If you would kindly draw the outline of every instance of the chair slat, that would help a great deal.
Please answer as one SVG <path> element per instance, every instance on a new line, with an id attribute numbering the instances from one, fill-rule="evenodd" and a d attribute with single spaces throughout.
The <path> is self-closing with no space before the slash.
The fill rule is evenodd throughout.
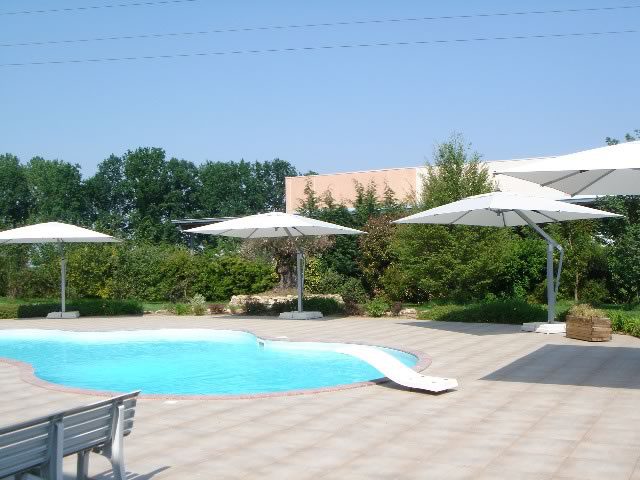
<path id="1" fill-rule="evenodd" d="M 1 448 L 0 449 L 0 464 L 8 457 L 18 452 L 23 452 L 27 451 L 36 450 L 41 447 L 47 449 L 49 441 L 48 436 L 40 436 L 28 440 L 22 441 L 18 443 Z"/>
<path id="2" fill-rule="evenodd" d="M 66 455 L 91 448 L 104 442 L 110 438 L 110 431 L 111 427 L 105 427 L 88 432 L 84 432 L 83 434 L 75 436 L 65 440 L 64 445 L 64 455 Z"/>
<path id="3" fill-rule="evenodd" d="M 80 424 L 93 419 L 98 418 L 111 416 L 113 407 L 111 405 L 107 405 L 93 409 L 73 414 L 74 415 L 64 415 L 64 422 L 65 428 Z"/>
<path id="4" fill-rule="evenodd" d="M 45 423 L 22 429 L 0 435 L 0 448 L 10 445 L 35 437 L 48 435 L 50 428 L 50 422 Z"/>

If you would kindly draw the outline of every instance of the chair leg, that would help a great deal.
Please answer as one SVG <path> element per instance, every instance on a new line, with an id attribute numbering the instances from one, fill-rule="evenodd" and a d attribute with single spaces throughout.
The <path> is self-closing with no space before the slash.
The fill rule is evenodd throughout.
<path id="1" fill-rule="evenodd" d="M 115 430 L 113 435 L 109 458 L 111 462 L 115 480 L 126 480 L 126 472 L 124 466 L 123 444 L 124 440 L 124 407 L 120 404 L 117 408 L 115 422 Z"/>
<path id="2" fill-rule="evenodd" d="M 88 480 L 88 475 L 89 457 L 90 451 L 83 451 L 78 453 L 77 464 L 77 480 Z"/>

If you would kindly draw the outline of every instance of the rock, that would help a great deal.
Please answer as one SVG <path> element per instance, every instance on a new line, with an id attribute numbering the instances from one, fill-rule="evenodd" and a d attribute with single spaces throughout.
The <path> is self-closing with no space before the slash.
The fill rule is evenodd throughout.
<path id="1" fill-rule="evenodd" d="M 228 305 L 228 309 L 229 313 L 244 313 L 245 309 L 245 305 L 249 302 L 254 302 L 264 305 L 267 309 L 278 303 L 282 303 L 295 301 L 298 297 L 295 295 L 233 295 Z M 305 295 L 305 298 L 330 298 L 335 300 L 341 304 L 345 304 L 341 296 L 337 294 L 311 294 L 309 295 Z"/>
<path id="2" fill-rule="evenodd" d="M 417 315 L 417 310 L 414 308 L 404 308 L 399 312 L 399 316 L 416 317 Z"/>

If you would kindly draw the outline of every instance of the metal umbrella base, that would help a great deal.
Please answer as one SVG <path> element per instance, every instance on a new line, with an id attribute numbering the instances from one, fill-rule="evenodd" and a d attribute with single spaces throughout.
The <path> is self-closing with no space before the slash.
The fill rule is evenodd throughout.
<path id="1" fill-rule="evenodd" d="M 323 314 L 318 311 L 293 311 L 287 312 L 280 313 L 279 318 L 283 319 L 304 320 L 309 320 L 323 318 Z"/>
<path id="2" fill-rule="evenodd" d="M 51 319 L 70 319 L 79 318 L 80 316 L 80 312 L 78 311 L 66 311 L 62 312 L 50 312 L 47 316 L 46 318 Z"/>

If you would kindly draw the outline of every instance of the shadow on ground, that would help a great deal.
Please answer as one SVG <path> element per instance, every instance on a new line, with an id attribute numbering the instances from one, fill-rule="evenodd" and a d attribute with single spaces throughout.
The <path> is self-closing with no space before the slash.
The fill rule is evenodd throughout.
<path id="1" fill-rule="evenodd" d="M 496 324 L 490 323 L 474 323 L 454 322 L 427 320 L 422 321 L 417 320 L 408 322 L 399 322 L 400 325 L 405 325 L 430 329 L 481 336 L 492 335 L 500 335 L 521 333 L 521 325 Z"/>
<path id="2" fill-rule="evenodd" d="M 147 473 L 126 472 L 126 480 L 149 480 L 155 477 L 154 476 L 167 470 L 171 467 L 168 466 L 164 466 Z M 115 478 L 111 470 L 109 470 L 94 476 L 90 476 L 91 480 L 114 480 Z M 64 474 L 64 480 L 75 480 L 77 476 L 73 475 Z"/>
<path id="3" fill-rule="evenodd" d="M 483 378 L 481 380 L 564 385 L 585 386 L 630 389 L 640 389 L 640 348 L 596 346 L 560 345 L 546 345 Z"/>

